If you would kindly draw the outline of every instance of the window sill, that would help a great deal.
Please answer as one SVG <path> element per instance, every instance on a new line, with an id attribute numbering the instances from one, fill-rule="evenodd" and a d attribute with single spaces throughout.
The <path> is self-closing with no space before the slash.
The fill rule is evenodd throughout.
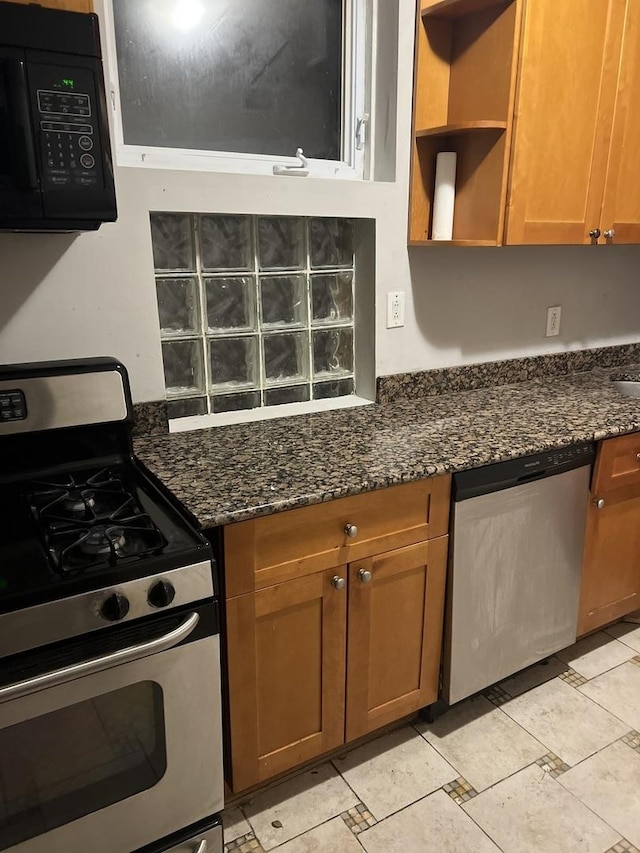
<path id="1" fill-rule="evenodd" d="M 169 420 L 169 431 L 173 433 L 237 424 L 261 421 L 290 416 L 358 407 L 373 404 L 374 401 L 353 395 L 346 397 L 331 398 L 301 403 L 293 403 L 241 411 L 207 415 L 202 415 Z"/>

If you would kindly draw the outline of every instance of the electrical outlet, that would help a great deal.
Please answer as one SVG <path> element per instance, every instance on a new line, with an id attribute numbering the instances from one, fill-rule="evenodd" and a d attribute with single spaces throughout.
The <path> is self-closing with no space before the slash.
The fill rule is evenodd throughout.
<path id="1" fill-rule="evenodd" d="M 561 310 L 561 306 L 554 306 L 547 309 L 547 315 L 546 330 L 545 337 L 556 336 L 560 334 Z"/>
<path id="2" fill-rule="evenodd" d="M 397 292 L 389 292 L 387 303 L 387 328 L 394 328 L 404 326 L 405 318 L 405 295 L 403 291 Z"/>

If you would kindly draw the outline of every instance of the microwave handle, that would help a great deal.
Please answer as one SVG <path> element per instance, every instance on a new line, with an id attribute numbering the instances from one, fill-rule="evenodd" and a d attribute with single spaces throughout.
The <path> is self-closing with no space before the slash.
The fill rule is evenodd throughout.
<path id="1" fill-rule="evenodd" d="M 7 60 L 3 61 L 5 72 L 5 83 L 8 94 L 15 113 L 15 119 L 14 126 L 16 130 L 13 141 L 16 146 L 23 150 L 22 173 L 23 186 L 28 189 L 35 190 L 39 189 L 37 163 L 31 128 L 29 93 L 27 81 L 26 65 L 23 60 Z"/>
<path id="2" fill-rule="evenodd" d="M 198 613 L 194 612 L 180 625 L 168 633 L 152 640 L 105 655 L 42 674 L 29 679 L 11 684 L 0 688 L 0 703 L 19 698 L 41 690 L 59 685 L 80 677 L 95 674 L 119 664 L 129 663 L 155 653 L 168 650 L 186 638 L 193 632 L 199 621 Z"/>

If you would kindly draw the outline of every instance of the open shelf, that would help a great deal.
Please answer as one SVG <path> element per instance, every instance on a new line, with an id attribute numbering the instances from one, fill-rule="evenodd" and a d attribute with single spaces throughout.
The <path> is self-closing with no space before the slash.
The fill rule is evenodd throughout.
<path id="1" fill-rule="evenodd" d="M 482 10 L 496 6 L 506 5 L 510 0 L 422 0 L 422 5 L 421 14 L 423 18 L 432 17 L 443 17 L 454 18 L 463 16 L 476 11 Z"/>
<path id="2" fill-rule="evenodd" d="M 478 120 L 480 121 L 468 121 L 455 123 L 431 128 L 421 129 L 416 129 L 415 134 L 416 138 L 435 136 L 450 136 L 463 134 L 479 130 L 506 130 L 507 126 L 507 121 Z"/>
<path id="3" fill-rule="evenodd" d="M 462 246 L 493 246 L 501 244 L 503 235 L 519 35 L 523 0 L 421 0 L 417 11 L 411 187 L 408 243 L 413 246 L 435 245 L 431 238 L 436 158 L 440 152 L 455 152 L 457 157 L 453 235 L 452 241 L 436 241 L 439 245 Z"/>
<path id="4" fill-rule="evenodd" d="M 475 240 L 455 239 L 448 241 L 426 239 L 428 240 L 411 240 L 407 243 L 409 247 L 442 246 L 465 247 L 494 247 L 498 245 L 497 240 Z"/>

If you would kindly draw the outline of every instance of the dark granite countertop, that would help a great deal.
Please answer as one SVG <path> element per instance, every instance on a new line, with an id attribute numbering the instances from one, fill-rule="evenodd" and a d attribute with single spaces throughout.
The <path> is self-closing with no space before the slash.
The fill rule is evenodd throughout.
<path id="1" fill-rule="evenodd" d="M 211 527 L 448 472 L 454 472 L 544 450 L 640 430 L 640 400 L 624 396 L 613 388 L 610 368 L 438 396 L 420 400 L 405 399 L 390 403 L 231 426 L 135 439 L 136 455 L 173 493 L 203 528 Z M 639 373 L 639 365 L 629 365 L 620 372 Z"/>

